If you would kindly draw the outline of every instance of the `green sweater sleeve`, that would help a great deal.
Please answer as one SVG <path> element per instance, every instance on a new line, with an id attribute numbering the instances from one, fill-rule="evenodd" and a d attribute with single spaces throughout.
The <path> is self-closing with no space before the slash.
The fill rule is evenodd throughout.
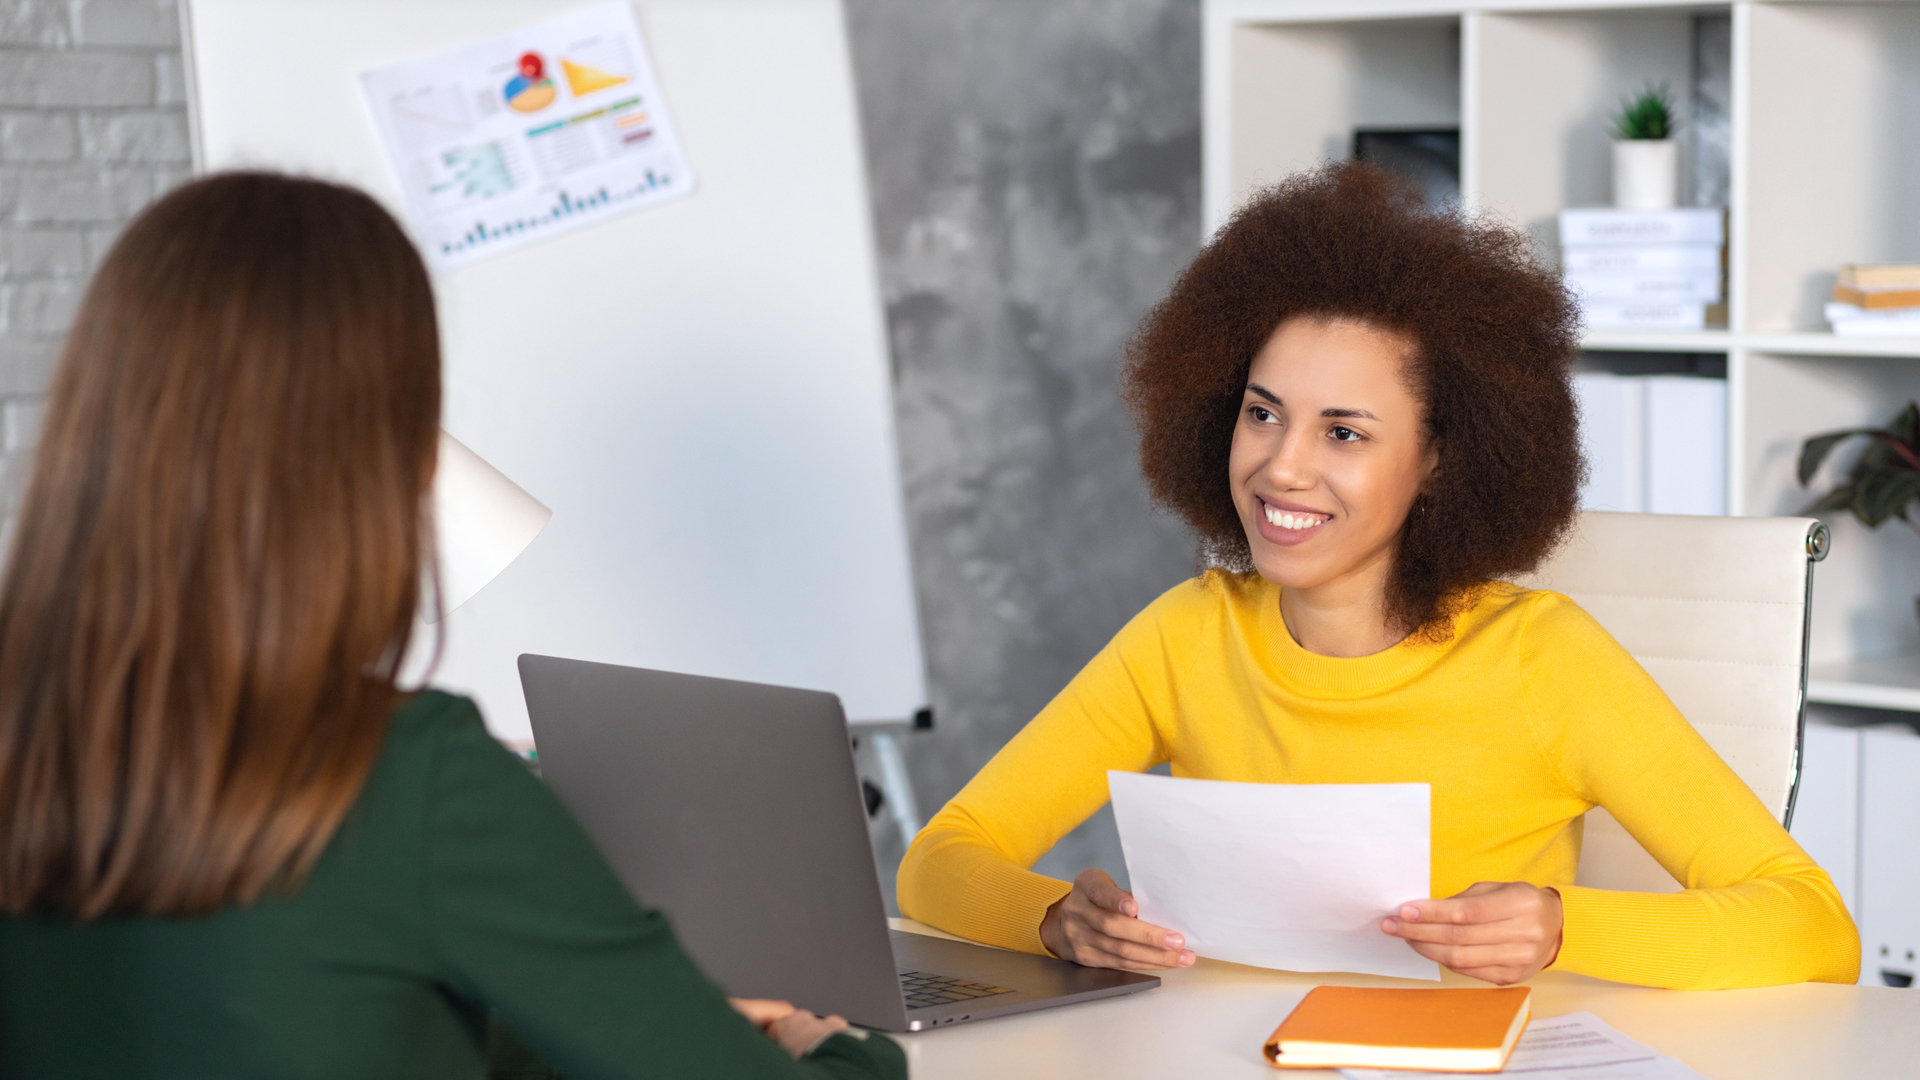
<path id="1" fill-rule="evenodd" d="M 438 737 L 426 801 L 422 859 L 427 884 L 424 916 L 449 987 L 463 998 L 486 1004 L 530 1048 L 571 1080 L 814 1078 L 892 1080 L 907 1075 L 901 1048 L 883 1036 L 833 1038 L 797 1063 L 728 1006 L 723 995 L 680 949 L 663 914 L 640 908 L 556 796 L 487 735 L 470 703 L 461 702 L 463 715 L 451 718 Z"/>

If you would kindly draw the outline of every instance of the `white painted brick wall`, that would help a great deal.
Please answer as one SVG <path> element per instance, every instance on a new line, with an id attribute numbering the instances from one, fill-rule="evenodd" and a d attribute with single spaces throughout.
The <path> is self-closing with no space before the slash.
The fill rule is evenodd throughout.
<path id="1" fill-rule="evenodd" d="M 90 275 L 128 220 L 150 201 L 188 178 L 190 154 L 178 14 L 174 0 L 0 0 L 0 540 L 10 536 L 38 436 L 44 397 L 62 342 Z"/>

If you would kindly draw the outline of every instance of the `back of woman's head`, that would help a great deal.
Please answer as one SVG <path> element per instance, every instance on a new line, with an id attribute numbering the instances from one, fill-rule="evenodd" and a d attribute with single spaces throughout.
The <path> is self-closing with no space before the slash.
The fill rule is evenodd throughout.
<path id="1" fill-rule="evenodd" d="M 112 250 L 86 294 L 53 384 L 34 471 L 0 582 L 0 908 L 16 912 L 198 914 L 299 881 L 324 849 L 379 752 L 418 598 L 426 542 L 421 508 L 434 466 L 440 394 L 439 354 L 430 284 L 416 253 L 392 218 L 363 193 L 317 181 L 243 172 L 216 176 L 179 188 L 138 217 Z"/>

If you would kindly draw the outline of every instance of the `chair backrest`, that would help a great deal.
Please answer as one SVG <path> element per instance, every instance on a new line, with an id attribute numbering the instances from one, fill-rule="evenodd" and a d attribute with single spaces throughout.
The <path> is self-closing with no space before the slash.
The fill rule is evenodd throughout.
<path id="1" fill-rule="evenodd" d="M 1814 519 L 1689 516 L 1582 512 L 1571 539 L 1551 560 L 1517 584 L 1566 594 L 1587 611 L 1641 664 L 1700 733 L 1785 825 L 1790 822 L 1798 778 L 1805 691 L 1811 564 L 1826 555 L 1826 527 Z M 1673 891 L 1681 887 L 1602 808 L 1587 813 L 1578 884 L 1637 891 Z"/>

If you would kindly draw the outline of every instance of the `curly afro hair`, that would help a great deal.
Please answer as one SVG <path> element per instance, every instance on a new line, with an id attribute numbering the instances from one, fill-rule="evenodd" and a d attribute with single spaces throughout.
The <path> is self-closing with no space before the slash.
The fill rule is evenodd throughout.
<path id="1" fill-rule="evenodd" d="M 1345 161 L 1302 173 L 1256 193 L 1210 241 L 1128 341 L 1124 394 L 1142 434 L 1141 467 L 1154 500 L 1185 520 L 1199 538 L 1201 563 L 1244 572 L 1254 565 L 1227 476 L 1230 446 L 1251 362 L 1283 320 L 1296 316 L 1351 319 L 1407 337 L 1414 345 L 1405 377 L 1422 408 L 1424 435 L 1438 449 L 1439 469 L 1402 527 L 1386 597 L 1388 621 L 1406 632 L 1443 640 L 1480 584 L 1530 570 L 1555 549 L 1573 522 L 1584 471 L 1569 375 L 1578 349 L 1578 309 L 1555 271 L 1536 260 L 1525 237 L 1509 226 L 1427 207 L 1413 188 L 1372 165 Z"/>

